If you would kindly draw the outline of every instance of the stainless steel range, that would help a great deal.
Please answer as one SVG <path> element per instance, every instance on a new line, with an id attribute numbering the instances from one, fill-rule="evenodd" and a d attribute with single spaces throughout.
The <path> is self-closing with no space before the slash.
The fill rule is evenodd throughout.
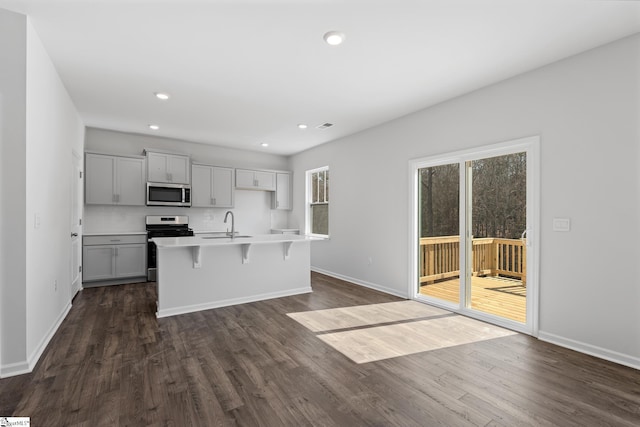
<path id="1" fill-rule="evenodd" d="M 147 266 L 148 270 L 147 281 L 156 281 L 156 274 L 157 270 L 156 259 L 156 245 L 149 240 L 158 237 L 170 237 L 193 236 L 193 230 L 188 226 L 189 216 L 162 216 L 150 215 L 146 217 L 146 228 L 148 240 L 148 247 Z"/>

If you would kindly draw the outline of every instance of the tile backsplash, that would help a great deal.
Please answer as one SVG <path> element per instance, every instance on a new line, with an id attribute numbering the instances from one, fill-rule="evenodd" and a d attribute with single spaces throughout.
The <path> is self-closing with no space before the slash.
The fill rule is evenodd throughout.
<path id="1" fill-rule="evenodd" d="M 271 210 L 271 193 L 262 191 L 235 190 L 235 208 L 189 208 L 167 207 L 91 205 L 85 205 L 84 211 L 83 228 L 84 233 L 134 232 L 145 231 L 145 215 L 188 215 L 190 227 L 195 231 L 224 231 L 231 226 L 223 222 L 225 213 L 229 210 L 234 211 L 236 231 L 247 234 L 268 234 L 271 228 L 297 228 L 297 225 L 288 224 L 289 211 L 281 211 Z"/>

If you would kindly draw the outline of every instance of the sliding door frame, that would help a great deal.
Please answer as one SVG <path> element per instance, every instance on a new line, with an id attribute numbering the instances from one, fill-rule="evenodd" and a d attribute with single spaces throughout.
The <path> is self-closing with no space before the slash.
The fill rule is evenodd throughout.
<path id="1" fill-rule="evenodd" d="M 540 213 L 540 136 L 533 136 L 475 148 L 409 160 L 409 225 L 408 236 L 409 248 L 408 294 L 410 299 L 428 303 L 448 310 L 534 336 L 538 336 L 539 309 Z M 527 159 L 527 208 L 527 289 L 526 304 L 527 320 L 525 324 L 480 312 L 469 308 L 467 294 L 469 287 L 466 282 L 467 276 L 462 269 L 467 270 L 468 244 L 470 230 L 468 226 L 467 205 L 468 192 L 467 187 L 468 179 L 466 169 L 466 162 L 509 154 L 526 151 Z M 433 298 L 426 298 L 419 294 L 418 260 L 420 247 L 419 204 L 419 170 L 426 167 L 436 166 L 458 162 L 460 166 L 459 218 L 460 230 L 460 299 L 458 304 Z"/>

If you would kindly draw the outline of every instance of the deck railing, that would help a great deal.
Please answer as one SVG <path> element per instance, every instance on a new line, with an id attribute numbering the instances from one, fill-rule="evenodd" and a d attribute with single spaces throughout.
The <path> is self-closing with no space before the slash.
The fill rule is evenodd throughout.
<path id="1" fill-rule="evenodd" d="M 477 276 L 494 276 L 501 275 L 516 278 L 526 284 L 526 239 L 480 238 L 475 238 L 472 242 L 472 275 Z M 460 272 L 460 258 L 459 236 L 445 236 L 441 237 L 420 238 L 420 258 L 419 263 L 421 283 L 429 282 L 459 276 Z"/>

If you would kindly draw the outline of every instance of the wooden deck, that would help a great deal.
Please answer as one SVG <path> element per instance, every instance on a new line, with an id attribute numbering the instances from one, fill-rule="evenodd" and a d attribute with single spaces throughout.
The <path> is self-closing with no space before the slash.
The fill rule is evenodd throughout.
<path id="1" fill-rule="evenodd" d="M 526 289 L 519 280 L 497 277 L 472 277 L 471 307 L 476 310 L 524 323 L 526 322 Z M 460 282 L 458 277 L 449 280 L 421 286 L 420 294 L 457 303 L 459 299 L 459 290 Z"/>

